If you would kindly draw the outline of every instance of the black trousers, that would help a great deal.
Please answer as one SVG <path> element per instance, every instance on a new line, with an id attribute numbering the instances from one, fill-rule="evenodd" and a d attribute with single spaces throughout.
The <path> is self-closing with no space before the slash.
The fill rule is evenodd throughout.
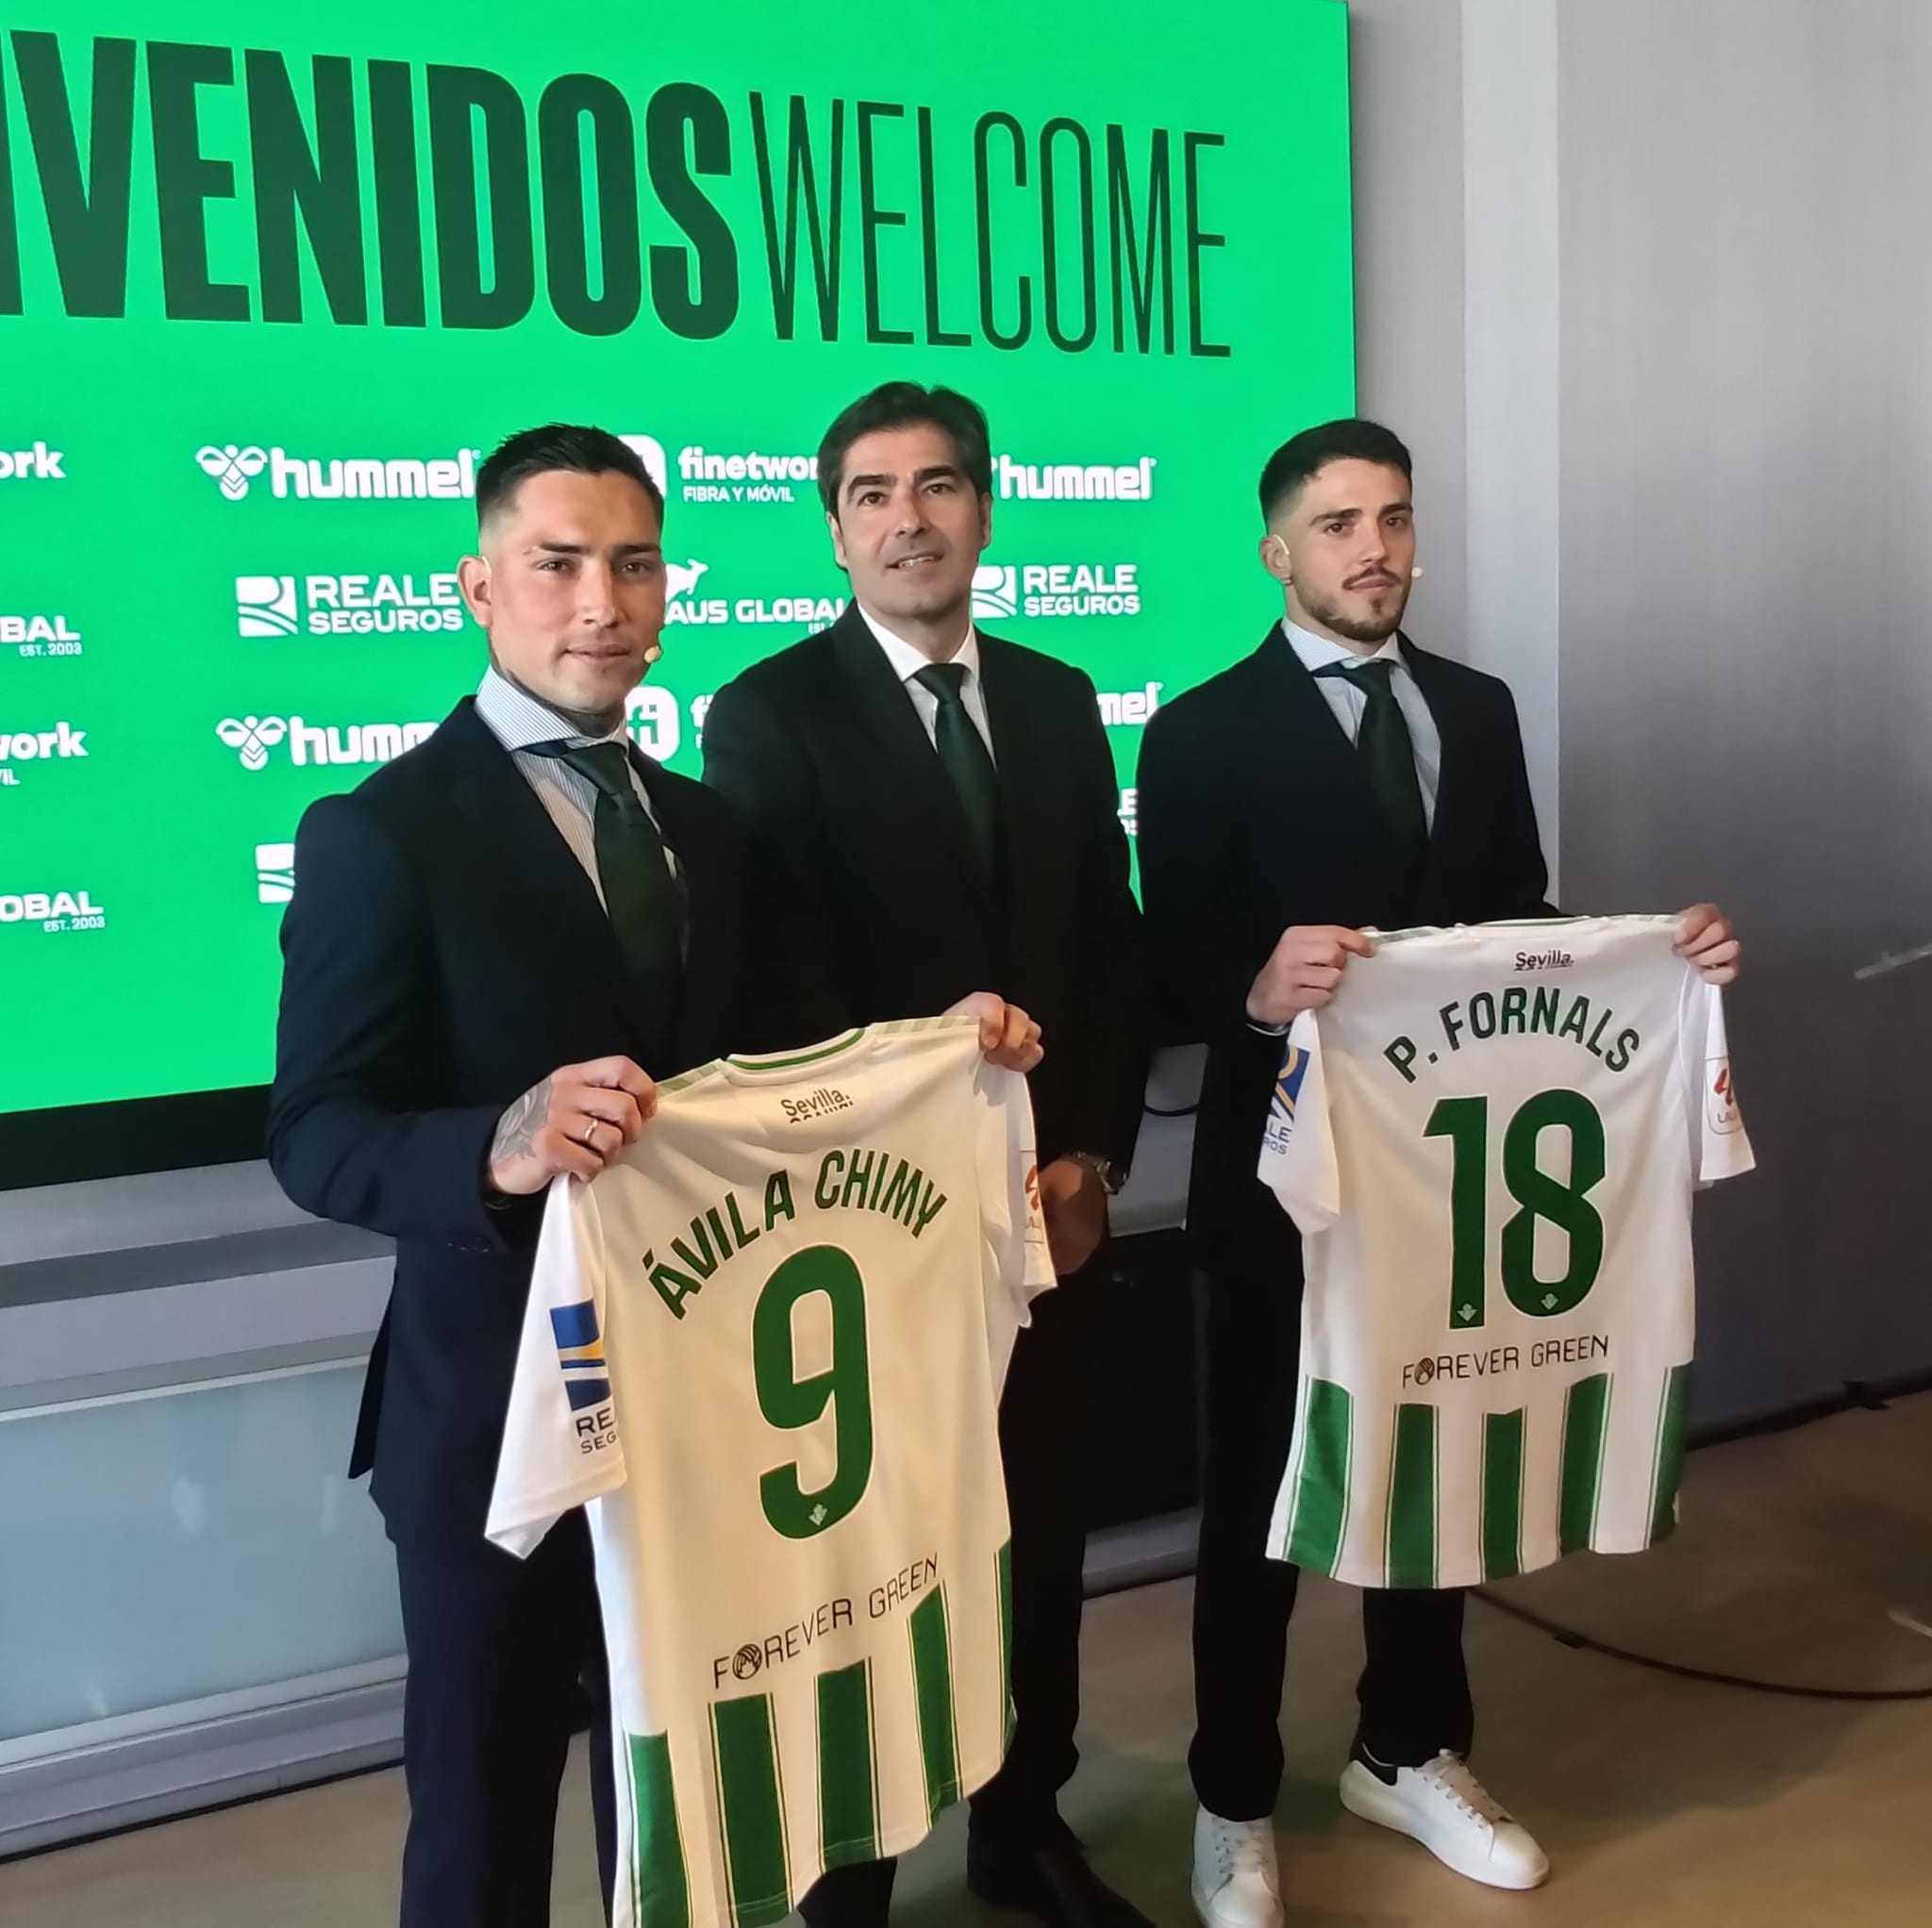
<path id="1" fill-rule="evenodd" d="M 1284 1758 L 1279 1731 L 1287 1635 L 1299 1571 L 1266 1555 L 1266 1536 L 1291 1443 L 1299 1341 L 1299 1293 L 1288 1276 L 1209 1275 L 1208 1282 L 1207 1459 L 1193 1617 L 1197 1727 L 1189 1760 L 1201 1805 L 1227 1820 L 1255 1820 L 1272 1813 L 1280 1790 Z M 1417 1766 L 1444 1749 L 1467 1753 L 1474 1720 L 1461 1639 L 1465 1596 L 1459 1591 L 1362 1589 L 1366 1665 L 1358 1684 L 1358 1744 L 1385 1764 Z"/>
<path id="2" fill-rule="evenodd" d="M 405 1771 L 411 1808 L 403 1862 L 401 1928 L 548 1928 L 556 1809 L 571 1729 L 587 1695 L 591 1714 L 590 1762 L 600 1882 L 608 1917 L 615 1870 L 616 1834 L 607 1665 L 586 1520 L 580 1510 L 564 1516 L 526 1562 L 483 1541 L 397 1544 L 396 1553 L 408 1665 L 405 1703 Z"/>

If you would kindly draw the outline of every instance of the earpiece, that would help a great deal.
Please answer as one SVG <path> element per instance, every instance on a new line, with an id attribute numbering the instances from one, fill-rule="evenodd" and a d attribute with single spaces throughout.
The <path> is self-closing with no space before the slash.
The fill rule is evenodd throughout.
<path id="1" fill-rule="evenodd" d="M 1422 566 L 1414 566 L 1409 573 L 1411 580 L 1420 579 L 1424 573 Z"/>

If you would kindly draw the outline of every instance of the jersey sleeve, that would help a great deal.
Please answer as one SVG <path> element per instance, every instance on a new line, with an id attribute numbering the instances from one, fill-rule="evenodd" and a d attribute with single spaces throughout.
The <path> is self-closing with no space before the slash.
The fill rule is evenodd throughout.
<path id="1" fill-rule="evenodd" d="M 1733 1088 L 1721 989 L 1691 972 L 1684 1028 L 1691 1142 L 1691 1168 L 1700 1188 L 1755 1169 L 1755 1156 L 1745 1131 Z"/>
<path id="2" fill-rule="evenodd" d="M 1299 1013 L 1290 1030 L 1274 1089 L 1257 1173 L 1305 1234 L 1329 1227 L 1341 1215 L 1339 1170 L 1327 1104 L 1319 1022 L 1314 1011 Z"/>
<path id="3" fill-rule="evenodd" d="M 1024 1076 L 988 1065 L 981 1059 L 975 1079 L 983 1271 L 989 1347 L 996 1387 L 1002 1384 L 1019 1329 L 1030 1322 L 1030 1301 L 1056 1284 L 1040 1198 L 1034 1119 Z"/>
<path id="4" fill-rule="evenodd" d="M 547 1198 L 513 1378 L 505 1433 L 485 1531 L 487 1537 L 520 1558 L 529 1556 L 562 1514 L 622 1486 L 626 1475 L 605 1344 L 607 1265 L 593 1186 L 559 1177 Z"/>

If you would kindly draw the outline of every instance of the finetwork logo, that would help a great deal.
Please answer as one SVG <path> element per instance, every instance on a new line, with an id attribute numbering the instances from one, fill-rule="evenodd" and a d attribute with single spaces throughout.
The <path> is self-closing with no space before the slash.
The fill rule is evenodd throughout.
<path id="1" fill-rule="evenodd" d="M 300 636 L 457 633 L 464 627 L 465 616 L 457 576 L 452 573 L 432 573 L 419 579 L 412 574 L 237 575 L 235 582 L 238 634 L 246 639 L 283 639 Z"/>
<path id="2" fill-rule="evenodd" d="M 974 571 L 972 589 L 972 612 L 976 619 L 994 622 L 1014 618 L 1108 617 L 1140 615 L 1142 608 L 1137 564 L 1056 564 L 982 565 Z"/>
<path id="3" fill-rule="evenodd" d="M 39 923 L 46 932 L 105 928 L 106 912 L 84 889 L 16 893 L 0 892 L 0 924 Z"/>
<path id="4" fill-rule="evenodd" d="M 1062 464 L 1030 465 L 1016 463 L 1004 453 L 995 459 L 994 471 L 997 492 L 1004 500 L 1144 502 L 1152 500 L 1158 457 L 1144 456 L 1124 464 Z"/>
<path id="5" fill-rule="evenodd" d="M 678 471 L 684 501 L 735 504 L 789 503 L 809 499 L 815 494 L 818 467 L 816 455 L 755 451 L 718 453 L 694 444 L 679 451 Z"/>
<path id="6" fill-rule="evenodd" d="M 14 765 L 33 762 L 88 758 L 87 729 L 75 729 L 68 721 L 60 721 L 51 727 L 35 730 L 13 730 L 0 724 L 0 787 L 17 787 L 19 779 Z"/>
<path id="7" fill-rule="evenodd" d="M 279 499 L 358 500 L 461 499 L 474 496 L 478 450 L 463 447 L 448 457 L 307 457 L 291 455 L 279 445 L 265 448 L 256 444 L 208 444 L 195 451 L 194 460 L 229 502 L 243 501 L 265 472 L 273 494 Z"/>
<path id="8" fill-rule="evenodd" d="M 219 740 L 236 754 L 243 769 L 256 774 L 267 767 L 271 752 L 286 742 L 294 767 L 349 767 L 384 764 L 427 739 L 437 726 L 433 722 L 401 723 L 385 722 L 345 725 L 312 725 L 300 717 L 248 716 L 225 718 L 214 727 Z"/>
<path id="9" fill-rule="evenodd" d="M 67 479 L 63 467 L 64 451 L 51 448 L 44 440 L 37 440 L 28 448 L 11 449 L 0 448 L 0 480 Z"/>
<path id="10" fill-rule="evenodd" d="M 255 849 L 258 902 L 265 905 L 283 905 L 291 901 L 294 889 L 294 862 L 295 847 L 292 842 L 260 843 Z"/>
<path id="11" fill-rule="evenodd" d="M 807 595 L 782 596 L 769 599 L 752 596 L 698 598 L 693 594 L 701 579 L 709 572 L 709 564 L 691 558 L 681 564 L 667 564 L 666 624 L 723 625 L 731 623 L 745 625 L 780 625 L 808 630 L 820 629 L 836 621 L 846 606 L 845 598 Z"/>
<path id="12" fill-rule="evenodd" d="M 669 690 L 658 685 L 643 685 L 633 690 L 626 704 L 626 729 L 640 749 L 660 763 L 675 755 L 681 742 L 682 731 L 678 700 Z"/>

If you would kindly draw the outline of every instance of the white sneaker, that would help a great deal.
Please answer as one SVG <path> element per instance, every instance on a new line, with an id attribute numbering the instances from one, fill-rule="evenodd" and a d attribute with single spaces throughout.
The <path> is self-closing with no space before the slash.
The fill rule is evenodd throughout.
<path id="1" fill-rule="evenodd" d="M 1283 1917 L 1275 1843 L 1271 1819 L 1233 1822 L 1201 1809 L 1196 1814 L 1191 1890 L 1195 1910 L 1205 1928 L 1282 1928 Z"/>
<path id="2" fill-rule="evenodd" d="M 1351 1760 L 1341 1776 L 1340 1791 L 1344 1806 L 1357 1817 L 1414 1837 L 1454 1870 L 1476 1882 L 1498 1888 L 1520 1890 L 1537 1887 L 1548 1877 L 1548 1859 L 1533 1837 L 1489 1794 L 1461 1756 L 1445 1751 L 1421 1768 L 1398 1768 L 1392 1787 L 1359 1760 Z"/>

